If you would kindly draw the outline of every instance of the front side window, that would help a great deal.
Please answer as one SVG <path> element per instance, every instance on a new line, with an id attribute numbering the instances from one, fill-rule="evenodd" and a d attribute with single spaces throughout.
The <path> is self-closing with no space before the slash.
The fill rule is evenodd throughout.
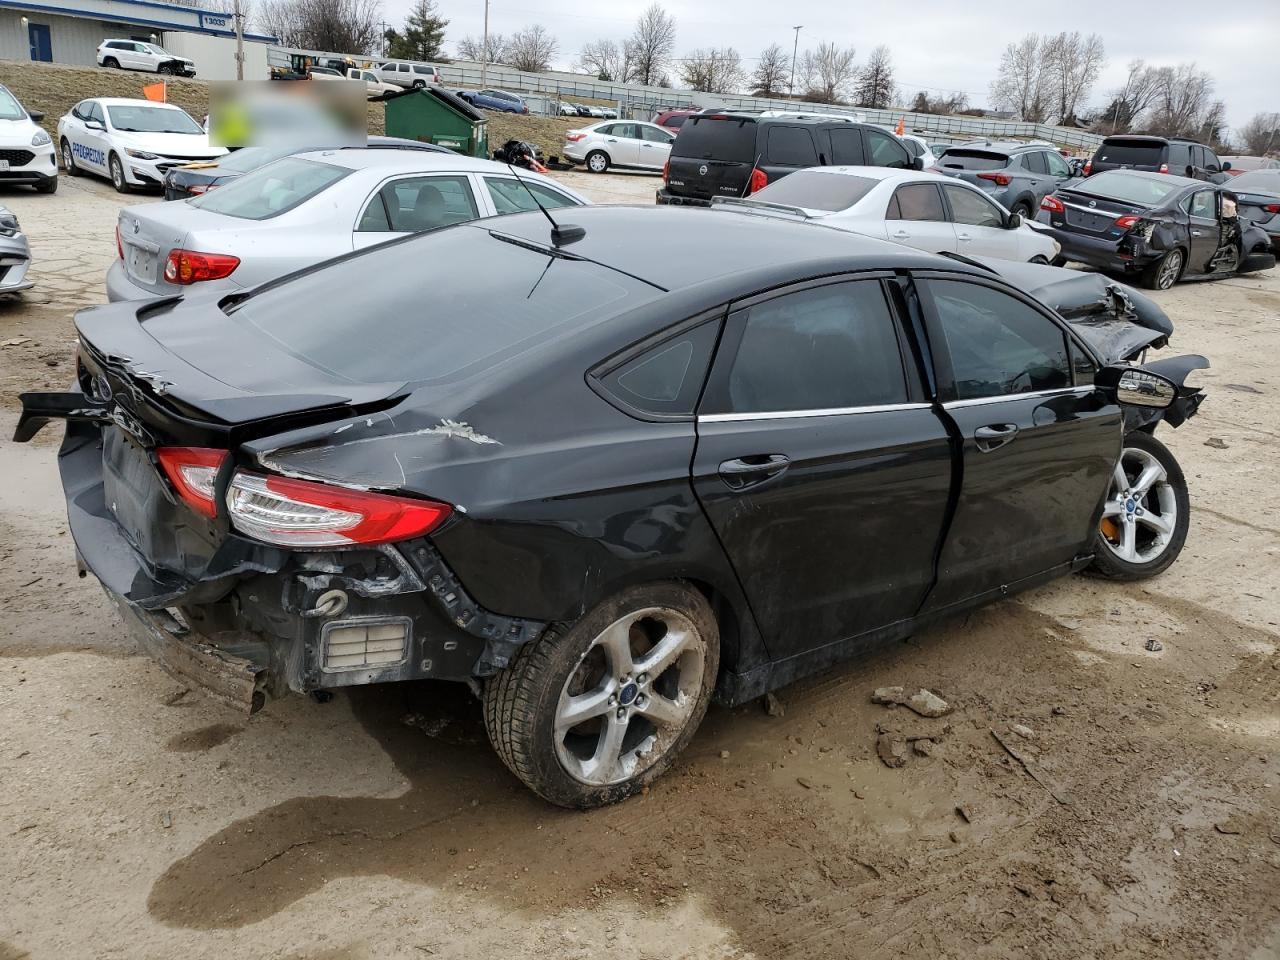
<path id="1" fill-rule="evenodd" d="M 357 228 L 357 232 L 418 232 L 476 219 L 478 214 L 467 177 L 459 176 L 412 177 L 394 181 L 382 187 L 369 203 Z"/>
<path id="2" fill-rule="evenodd" d="M 1216 192 L 1208 189 L 1195 192 L 1190 199 L 1188 210 L 1190 216 L 1194 218 L 1211 220 L 1216 218 Z"/>
<path id="3" fill-rule="evenodd" d="M 951 361 L 956 400 L 1009 396 L 1073 386 L 1065 332 L 1046 316 L 1011 295 L 988 286 L 961 281 L 931 280 L 928 284 Z"/>
<path id="4" fill-rule="evenodd" d="M 1003 226 L 1004 218 L 999 208 L 976 191 L 952 185 L 943 186 L 950 204 L 954 223 L 966 225 L 999 228 Z"/>
<path id="5" fill-rule="evenodd" d="M 545 209 L 579 205 L 576 200 L 560 192 L 536 182 L 526 180 L 520 181 L 512 178 L 486 177 L 485 183 L 496 210 L 499 215 L 532 210 L 536 210 L 537 206 L 530 194 L 535 195 Z"/>
<path id="6" fill-rule="evenodd" d="M 727 412 L 744 413 L 825 410 L 907 402 L 908 397 L 905 376 L 892 317 L 879 281 L 867 280 L 828 285 L 784 295 L 748 308 L 742 335 L 727 379 Z"/>
<path id="7" fill-rule="evenodd" d="M 88 119 L 99 123 L 105 125 L 105 116 L 102 106 L 96 102 L 90 102 L 88 110 Z"/>
<path id="8" fill-rule="evenodd" d="M 818 161 L 812 138 L 808 130 L 803 128 L 775 126 L 768 130 L 768 157 L 771 164 L 802 167 L 817 165 Z"/>
<path id="9" fill-rule="evenodd" d="M 928 221 L 943 222 L 947 219 L 938 189 L 933 183 L 906 184 L 896 190 L 886 213 L 886 220 Z"/>
<path id="10" fill-rule="evenodd" d="M 1045 151 L 1044 156 L 1050 174 L 1054 176 L 1067 177 L 1071 175 L 1070 167 L 1060 154 L 1053 152 Z"/>
<path id="11" fill-rule="evenodd" d="M 655 126 L 647 125 L 639 125 L 639 131 L 642 139 L 648 141 L 663 144 L 670 144 L 673 139 L 670 133 L 666 132 Z"/>
<path id="12" fill-rule="evenodd" d="M 866 140 L 866 148 L 870 165 L 900 169 L 910 168 L 910 159 L 901 144 L 887 134 L 875 129 L 868 129 L 864 131 Z"/>

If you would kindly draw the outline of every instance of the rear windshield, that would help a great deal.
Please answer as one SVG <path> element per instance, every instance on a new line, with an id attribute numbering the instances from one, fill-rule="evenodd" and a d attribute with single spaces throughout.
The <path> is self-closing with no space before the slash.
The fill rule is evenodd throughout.
<path id="1" fill-rule="evenodd" d="M 1085 194 L 1146 206 L 1157 206 L 1170 195 L 1183 189 L 1186 185 L 1185 181 L 1137 176 L 1116 170 L 1097 174 L 1082 182 L 1076 189 Z"/>
<path id="2" fill-rule="evenodd" d="M 712 159 L 748 163 L 754 163 L 757 125 L 754 120 L 728 119 L 705 116 L 692 116 L 682 125 L 672 149 L 672 156 L 699 159 Z"/>
<path id="3" fill-rule="evenodd" d="M 1235 192 L 1259 192 L 1280 195 L 1280 169 L 1268 169 L 1244 173 L 1227 182 L 1227 188 Z"/>
<path id="4" fill-rule="evenodd" d="M 571 336 L 659 294 L 655 288 L 593 263 L 554 259 L 534 249 L 493 238 L 487 230 L 461 225 L 377 247 L 258 293 L 229 311 L 232 318 L 261 332 L 290 354 L 337 377 L 360 383 L 454 381 L 485 372 L 552 339 Z M 477 279 L 477 263 L 484 263 L 484 278 Z"/>
<path id="5" fill-rule="evenodd" d="M 662 124 L 662 125 L 667 127 L 678 128 L 682 127 L 689 115 L 676 115 L 667 118 Z"/>
<path id="6" fill-rule="evenodd" d="M 781 179 L 752 195 L 751 199 L 759 201 L 830 212 L 847 209 L 868 194 L 880 181 L 862 177 L 801 170 Z"/>
<path id="7" fill-rule="evenodd" d="M 938 164 L 946 168 L 970 171 L 981 171 L 1002 169 L 1009 164 L 1009 156 L 976 150 L 956 149 L 950 149 L 943 154 Z"/>
<path id="8" fill-rule="evenodd" d="M 351 169 L 294 157 L 288 157 L 271 163 L 220 188 L 188 201 L 193 206 L 207 211 L 250 220 L 265 220 L 282 214 L 315 196 L 351 173 Z"/>
<path id="9" fill-rule="evenodd" d="M 1095 156 L 1096 161 L 1123 165 L 1146 166 L 1159 166 L 1162 161 L 1165 145 L 1161 143 L 1129 140 L 1106 140 L 1099 148 Z"/>

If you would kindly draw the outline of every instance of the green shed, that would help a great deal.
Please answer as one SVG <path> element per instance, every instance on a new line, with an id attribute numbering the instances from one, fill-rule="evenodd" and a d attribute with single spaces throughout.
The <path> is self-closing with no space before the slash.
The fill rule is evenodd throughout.
<path id="1" fill-rule="evenodd" d="M 428 86 L 384 95 L 385 135 L 417 140 L 450 148 L 460 153 L 483 158 L 488 158 L 487 120 L 482 113 L 460 98 L 448 91 Z"/>

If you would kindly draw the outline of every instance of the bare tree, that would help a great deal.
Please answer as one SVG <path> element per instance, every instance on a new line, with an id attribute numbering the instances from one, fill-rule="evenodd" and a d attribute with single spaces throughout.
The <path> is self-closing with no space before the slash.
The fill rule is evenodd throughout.
<path id="1" fill-rule="evenodd" d="M 814 50 L 806 50 L 801 57 L 798 69 L 801 77 L 806 99 L 813 102 L 840 103 L 857 73 L 854 48 L 840 48 L 834 43 L 823 42 Z"/>
<path id="2" fill-rule="evenodd" d="M 1112 134 L 1129 130 L 1138 118 L 1148 111 L 1155 101 L 1159 86 L 1156 68 L 1147 66 L 1141 58 L 1129 62 L 1126 83 L 1113 94 L 1110 102 L 1101 113 L 1095 126 L 1097 132 Z"/>
<path id="3" fill-rule="evenodd" d="M 1046 53 L 1046 42 L 1037 34 L 1028 34 L 1020 40 L 1007 46 L 1002 56 L 997 78 L 991 85 L 990 95 L 994 106 L 1013 111 L 1027 122 L 1043 122 L 1046 118 L 1054 99 L 1054 65 Z"/>
<path id="4" fill-rule="evenodd" d="M 549 69 L 551 62 L 557 51 L 558 42 L 542 24 L 534 24 L 515 33 L 511 36 L 506 53 L 506 62 L 516 69 L 529 72 L 541 72 Z"/>
<path id="5" fill-rule="evenodd" d="M 1145 126 L 1148 131 L 1169 136 L 1199 135 L 1213 107 L 1211 96 L 1214 84 L 1211 76 L 1193 62 L 1157 68 L 1154 73 L 1157 89 Z"/>
<path id="6" fill-rule="evenodd" d="M 1280 153 L 1280 112 L 1257 113 L 1238 133 L 1246 154 L 1263 156 L 1273 153 Z"/>
<path id="7" fill-rule="evenodd" d="M 1105 64 L 1105 48 L 1102 38 L 1095 33 L 1083 38 L 1078 32 L 1062 33 L 1041 40 L 1041 55 L 1051 72 L 1057 118 L 1059 123 L 1074 120 L 1079 104 L 1087 100 L 1088 94 Z"/>
<path id="8" fill-rule="evenodd" d="M 489 33 L 487 49 L 482 38 L 468 36 L 459 41 L 457 47 L 457 55 L 461 59 L 479 62 L 500 63 L 506 63 L 508 56 L 509 41 L 502 33 Z"/>
<path id="9" fill-rule="evenodd" d="M 625 46 L 621 47 L 612 40 L 602 39 L 585 44 L 579 53 L 577 61 L 579 69 L 591 74 L 603 81 L 625 82 L 628 65 Z"/>
<path id="10" fill-rule="evenodd" d="M 382 39 L 380 27 L 381 7 L 379 0 L 264 0 L 255 21 L 269 33 L 275 35 L 284 46 L 348 53 L 364 54 L 373 52 Z"/>
<path id="11" fill-rule="evenodd" d="M 881 45 L 873 50 L 866 64 L 860 72 L 854 89 L 853 100 L 855 105 L 879 109 L 887 109 L 892 105 L 895 98 L 896 86 L 894 81 L 891 54 L 887 46 Z"/>
<path id="12" fill-rule="evenodd" d="M 697 50 L 690 52 L 678 64 L 678 73 L 683 84 L 693 90 L 716 93 L 730 93 L 741 89 L 745 80 L 741 57 L 733 47 L 719 49 Z"/>
<path id="13" fill-rule="evenodd" d="M 968 96 L 962 92 L 956 92 L 946 96 L 940 95 L 932 98 L 926 91 L 921 90 L 916 95 L 909 108 L 912 112 L 945 115 L 958 114 L 968 109 Z"/>
<path id="14" fill-rule="evenodd" d="M 675 43 L 676 22 L 656 1 L 642 13 L 636 24 L 628 46 L 631 62 L 630 79 L 645 85 L 659 84 L 665 77 Z"/>
<path id="15" fill-rule="evenodd" d="M 762 52 L 756 67 L 751 76 L 751 83 L 755 95 L 767 97 L 780 95 L 786 88 L 790 67 L 790 58 L 779 44 L 774 43 Z"/>

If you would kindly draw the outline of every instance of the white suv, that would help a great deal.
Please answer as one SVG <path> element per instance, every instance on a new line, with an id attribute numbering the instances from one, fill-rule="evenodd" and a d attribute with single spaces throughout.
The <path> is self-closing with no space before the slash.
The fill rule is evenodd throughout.
<path id="1" fill-rule="evenodd" d="M 194 77 L 197 71 L 192 60 L 169 53 L 156 44 L 122 39 L 109 39 L 103 41 L 97 49 L 96 56 L 98 65 L 109 68 L 135 70 L 187 77 Z"/>
<path id="2" fill-rule="evenodd" d="M 407 89 L 424 87 L 429 84 L 440 84 L 442 80 L 437 67 L 423 64 L 395 61 L 382 64 L 376 71 L 383 81 Z"/>

